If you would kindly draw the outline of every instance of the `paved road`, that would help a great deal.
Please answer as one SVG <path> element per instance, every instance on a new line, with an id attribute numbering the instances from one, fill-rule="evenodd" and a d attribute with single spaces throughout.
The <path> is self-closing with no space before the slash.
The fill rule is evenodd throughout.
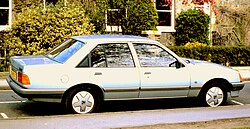
<path id="1" fill-rule="evenodd" d="M 65 128 L 69 127 L 78 128 L 106 128 L 115 127 L 132 126 L 149 124 L 170 123 L 192 121 L 201 121 L 225 118 L 230 118 L 250 116 L 250 84 L 249 82 L 241 92 L 241 96 L 235 99 L 227 105 L 216 108 L 202 107 L 197 103 L 196 99 L 172 99 L 150 100 L 143 100 L 106 102 L 102 108 L 101 112 L 99 113 L 84 115 L 74 115 L 66 114 L 64 110 L 60 104 L 45 103 L 40 103 L 32 102 L 22 98 L 17 95 L 12 91 L 5 90 L 0 92 L 0 123 L 1 127 L 8 128 L 27 128 L 27 125 L 32 122 L 31 128 L 38 126 L 40 128 Z M 66 126 L 58 126 L 58 122 L 59 123 Z M 14 123 L 16 124 L 9 124 Z"/>

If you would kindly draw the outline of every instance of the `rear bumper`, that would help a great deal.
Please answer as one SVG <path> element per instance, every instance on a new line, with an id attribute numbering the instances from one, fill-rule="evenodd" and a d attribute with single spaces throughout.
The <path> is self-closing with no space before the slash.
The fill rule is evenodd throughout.
<path id="1" fill-rule="evenodd" d="M 50 99 L 56 99 L 58 102 L 58 98 L 60 101 L 62 97 L 64 92 L 67 90 L 65 89 L 31 89 L 22 87 L 21 85 L 17 83 L 9 76 L 8 75 L 6 79 L 7 81 L 7 82 L 13 91 L 19 95 L 20 96 L 24 98 L 30 98 L 28 99 L 38 98 L 42 98 L 40 99 L 44 98 L 49 100 Z"/>

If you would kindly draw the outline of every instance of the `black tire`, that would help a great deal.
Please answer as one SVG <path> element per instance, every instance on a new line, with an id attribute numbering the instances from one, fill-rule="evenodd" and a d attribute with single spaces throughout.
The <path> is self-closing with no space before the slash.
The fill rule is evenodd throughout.
<path id="1" fill-rule="evenodd" d="M 82 88 L 75 88 L 68 92 L 67 96 L 65 98 L 65 104 L 66 110 L 70 113 L 80 114 L 84 114 L 98 111 L 99 108 L 101 103 L 100 98 L 97 93 L 92 90 L 89 88 L 84 88 L 80 87 Z"/>
<path id="2" fill-rule="evenodd" d="M 216 82 L 209 84 L 209 86 L 205 87 L 201 92 L 200 98 L 203 105 L 212 107 L 216 107 L 224 104 L 227 102 L 227 94 L 226 89 L 224 84 Z"/>

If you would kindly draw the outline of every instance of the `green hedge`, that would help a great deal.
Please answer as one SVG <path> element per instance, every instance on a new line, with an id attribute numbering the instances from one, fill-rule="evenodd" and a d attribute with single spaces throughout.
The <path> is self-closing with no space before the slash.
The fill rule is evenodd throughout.
<path id="1" fill-rule="evenodd" d="M 220 64 L 228 66 L 250 66 L 250 47 L 224 47 L 220 46 L 212 47 L 191 47 L 193 48 L 178 46 L 172 46 L 168 48 L 170 49 L 174 52 L 181 57 L 190 58 L 192 59 L 203 60 Z"/>

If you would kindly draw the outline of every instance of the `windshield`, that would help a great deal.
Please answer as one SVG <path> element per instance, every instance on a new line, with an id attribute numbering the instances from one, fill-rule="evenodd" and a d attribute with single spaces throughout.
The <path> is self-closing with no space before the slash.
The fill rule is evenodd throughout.
<path id="1" fill-rule="evenodd" d="M 49 57 L 58 62 L 63 63 L 67 60 L 81 48 L 84 46 L 84 43 L 81 42 L 73 39 L 69 39 L 67 40 L 60 45 L 51 50 L 47 55 Z"/>

